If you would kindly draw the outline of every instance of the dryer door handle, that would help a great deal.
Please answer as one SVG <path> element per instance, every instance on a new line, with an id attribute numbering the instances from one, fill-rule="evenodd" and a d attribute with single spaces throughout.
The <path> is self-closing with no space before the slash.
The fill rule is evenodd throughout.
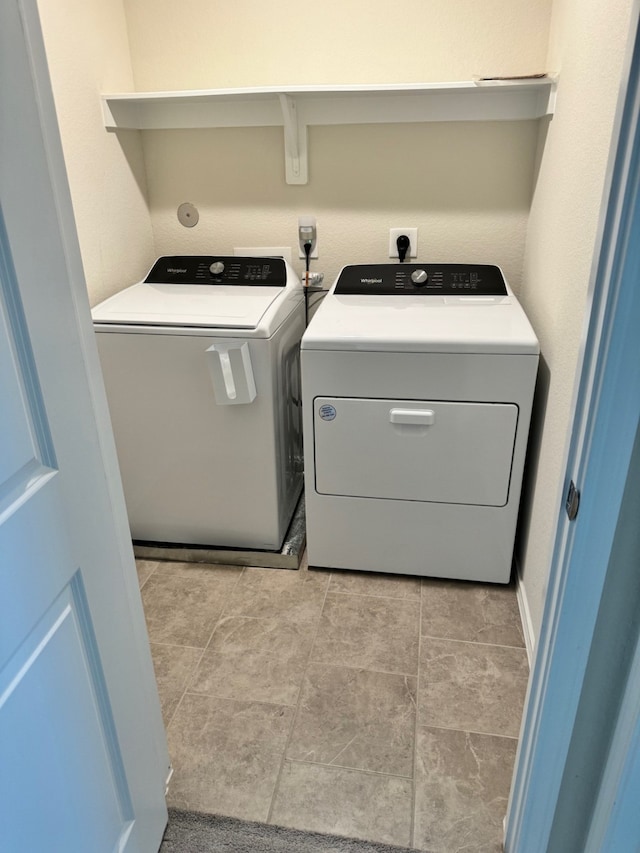
<path id="1" fill-rule="evenodd" d="M 433 424 L 435 421 L 435 412 L 430 409 L 423 409 L 421 410 L 394 408 L 390 410 L 389 416 L 390 422 L 395 424 L 414 425 L 424 426 Z"/>

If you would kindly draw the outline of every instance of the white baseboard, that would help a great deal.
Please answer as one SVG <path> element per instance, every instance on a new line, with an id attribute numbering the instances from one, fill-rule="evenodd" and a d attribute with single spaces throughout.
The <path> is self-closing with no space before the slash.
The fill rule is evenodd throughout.
<path id="1" fill-rule="evenodd" d="M 523 630 L 526 649 L 530 668 L 533 660 L 536 639 L 525 587 L 521 578 L 520 568 L 516 561 L 516 591 L 517 599 Z"/>

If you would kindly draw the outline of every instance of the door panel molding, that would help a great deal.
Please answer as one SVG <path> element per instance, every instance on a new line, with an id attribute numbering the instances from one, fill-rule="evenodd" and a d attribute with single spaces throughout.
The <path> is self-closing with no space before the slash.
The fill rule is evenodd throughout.
<path id="1" fill-rule="evenodd" d="M 4 767 L 12 771 L 4 773 L 0 789 L 3 807 L 3 833 L 18 850 L 36 850 L 43 836 L 51 839 L 51 851 L 75 850 L 80 832 L 84 849 L 98 852 L 122 849 L 121 842 L 130 835 L 134 818 L 133 808 L 118 743 L 81 578 L 79 570 L 40 619 L 0 673 L 0 749 Z M 60 783 L 60 772 L 74 776 L 75 783 L 71 791 Z M 72 821 L 65 800 L 70 793 L 74 800 Z M 30 788 L 30 797 L 24 798 L 23 776 Z M 72 711 L 67 708 L 69 691 L 73 691 Z M 62 718 L 56 711 L 64 703 L 66 712 Z"/>
<path id="2" fill-rule="evenodd" d="M 2 207 L 0 203 L 0 309 L 4 315 L 3 321 L 6 325 L 14 348 L 14 356 L 31 420 L 32 433 L 38 450 L 37 454 L 43 465 L 49 468 L 57 468 L 54 446 L 44 404 L 43 396 L 24 311 L 10 249 Z"/>

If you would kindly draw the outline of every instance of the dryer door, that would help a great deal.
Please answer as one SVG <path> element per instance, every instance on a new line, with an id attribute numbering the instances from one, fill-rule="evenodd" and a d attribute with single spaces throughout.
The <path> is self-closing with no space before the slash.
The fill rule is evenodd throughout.
<path id="1" fill-rule="evenodd" d="M 314 401 L 315 483 L 317 493 L 331 495 L 493 506 L 502 506 L 507 503 L 519 406 L 513 404 L 317 397 Z"/>

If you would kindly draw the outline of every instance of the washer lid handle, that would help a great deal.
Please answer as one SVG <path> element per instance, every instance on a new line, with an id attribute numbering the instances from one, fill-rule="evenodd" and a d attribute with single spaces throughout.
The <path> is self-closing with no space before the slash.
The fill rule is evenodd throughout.
<path id="1" fill-rule="evenodd" d="M 257 394 L 252 368 L 248 342 L 225 343 L 219 342 L 206 349 L 207 363 L 212 381 L 217 405 L 245 404 L 253 402 Z"/>

